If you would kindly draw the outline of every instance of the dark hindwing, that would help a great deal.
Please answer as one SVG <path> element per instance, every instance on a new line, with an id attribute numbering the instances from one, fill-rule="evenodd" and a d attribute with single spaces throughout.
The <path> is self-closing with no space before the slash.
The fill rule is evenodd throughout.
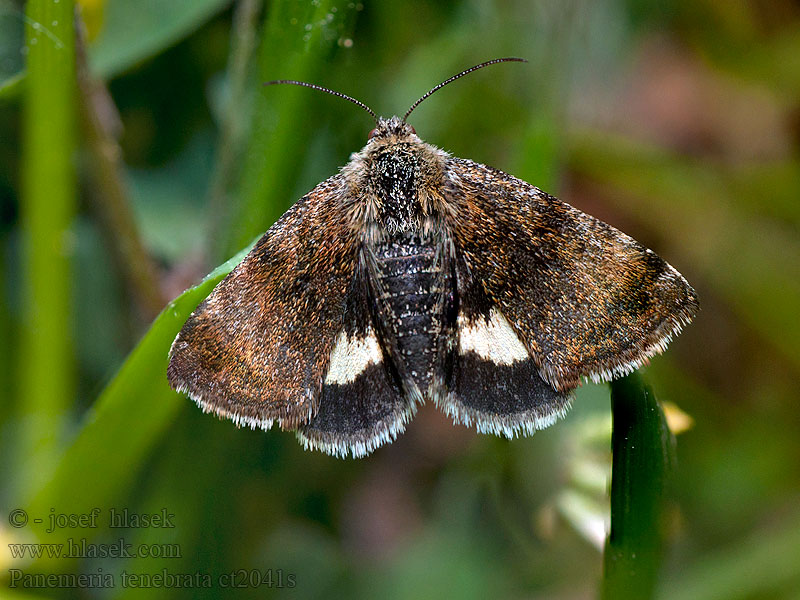
<path id="1" fill-rule="evenodd" d="M 388 356 L 380 330 L 375 324 L 375 308 L 371 302 L 363 261 L 359 261 L 356 274 L 348 291 L 344 316 L 344 329 L 340 331 L 334 344 L 319 403 L 319 409 L 310 421 L 298 429 L 297 435 L 306 448 L 319 449 L 331 455 L 360 457 L 370 453 L 380 446 L 395 439 L 415 414 L 416 404 L 403 394 L 400 376 Z"/>
<path id="2" fill-rule="evenodd" d="M 567 392 L 577 385 L 581 376 L 603 381 L 631 371 L 665 348 L 670 339 L 695 315 L 699 307 L 695 292 L 676 270 L 650 250 L 614 228 L 509 175 L 469 160 L 448 159 L 445 176 L 445 200 L 450 210 L 447 224 L 459 256 L 459 296 L 483 298 L 476 312 L 487 314 L 493 308 L 505 318 L 532 358 L 542 378 L 558 391 Z"/>
<path id="3" fill-rule="evenodd" d="M 301 199 L 272 226 L 245 258 L 194 311 L 173 343 L 168 370 L 169 381 L 175 389 L 189 394 L 203 409 L 231 419 L 240 424 L 269 429 L 275 420 L 283 429 L 293 429 L 309 421 L 318 411 L 323 380 L 326 374 L 333 345 L 342 328 L 347 292 L 354 278 L 358 242 L 349 225 L 344 203 L 347 193 L 343 178 L 339 174 L 325 181 Z"/>
<path id="4" fill-rule="evenodd" d="M 480 432 L 513 437 L 519 434 L 531 434 L 536 430 L 545 428 L 565 414 L 570 404 L 570 391 L 558 391 L 541 377 L 536 364 L 508 321 L 486 296 L 479 279 L 473 277 L 462 260 L 456 260 L 457 298 L 457 316 L 453 328 L 456 338 L 452 354 L 448 385 L 449 393 L 436 403 L 457 422 L 469 426 L 474 425 Z"/>

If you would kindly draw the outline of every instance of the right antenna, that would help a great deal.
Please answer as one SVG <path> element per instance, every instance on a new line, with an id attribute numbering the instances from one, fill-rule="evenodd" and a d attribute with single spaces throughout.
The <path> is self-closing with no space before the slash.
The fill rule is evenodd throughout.
<path id="1" fill-rule="evenodd" d="M 490 60 L 473 66 L 457 74 L 438 84 L 417 100 L 406 112 L 402 120 L 404 122 L 416 107 L 435 92 L 451 82 L 477 70 L 490 65 L 505 62 L 528 62 L 524 59 L 515 57 L 506 57 Z"/>

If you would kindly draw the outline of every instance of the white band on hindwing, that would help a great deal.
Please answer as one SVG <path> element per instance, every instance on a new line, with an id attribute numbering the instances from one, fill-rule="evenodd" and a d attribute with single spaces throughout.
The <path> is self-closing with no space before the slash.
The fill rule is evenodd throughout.
<path id="1" fill-rule="evenodd" d="M 352 382 L 372 364 L 380 364 L 382 360 L 381 350 L 374 330 L 370 327 L 362 337 L 349 337 L 343 330 L 338 336 L 331 354 L 329 368 L 325 380 L 325 384 L 344 384 Z"/>
<path id="2" fill-rule="evenodd" d="M 528 358 L 528 351 L 517 336 L 509 322 L 496 308 L 492 308 L 487 322 L 482 316 L 468 322 L 462 313 L 458 318 L 459 352 L 463 354 L 472 351 L 483 359 L 502 365 L 510 365 Z"/>

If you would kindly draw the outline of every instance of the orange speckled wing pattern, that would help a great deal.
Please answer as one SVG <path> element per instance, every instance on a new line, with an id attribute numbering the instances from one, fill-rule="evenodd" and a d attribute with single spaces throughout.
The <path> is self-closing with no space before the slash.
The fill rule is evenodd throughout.
<path id="1" fill-rule="evenodd" d="M 486 299 L 487 307 L 496 306 L 509 322 L 530 353 L 543 378 L 557 390 L 566 391 L 578 385 L 580 376 L 604 381 L 631 371 L 662 349 L 698 311 L 697 295 L 684 278 L 668 263 L 624 233 L 518 179 L 497 170 L 464 159 L 450 158 L 446 165 L 445 199 L 451 209 L 446 222 L 460 260 L 459 293 L 462 297 L 474 297 L 476 289 Z"/>
<path id="2" fill-rule="evenodd" d="M 317 411 L 320 394 L 334 342 L 342 327 L 348 287 L 354 279 L 358 242 L 349 225 L 344 202 L 348 195 L 341 174 L 324 181 L 296 203 L 260 240 L 247 256 L 196 309 L 174 342 L 170 354 L 168 377 L 173 387 L 190 395 L 203 409 L 231 419 L 240 424 L 269 429 L 274 421 L 287 430 L 307 422 Z"/>

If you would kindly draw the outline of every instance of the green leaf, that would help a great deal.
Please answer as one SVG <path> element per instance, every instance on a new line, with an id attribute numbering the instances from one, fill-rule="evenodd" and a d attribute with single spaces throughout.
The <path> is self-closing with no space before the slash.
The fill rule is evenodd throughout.
<path id="1" fill-rule="evenodd" d="M 17 96 L 21 91 L 22 87 L 21 83 L 24 79 L 25 72 L 19 72 L 0 82 L 0 100 L 10 99 Z"/>
<path id="2" fill-rule="evenodd" d="M 90 65 L 94 74 L 107 79 L 115 76 L 136 64 L 155 55 L 173 45 L 194 31 L 229 4 L 229 0 L 173 0 L 166 2 L 155 0 L 110 0 L 105 4 L 103 25 L 99 35 L 89 48 Z M 0 81 L 0 100 L 14 97 L 20 93 L 21 85 L 27 74 L 24 70 Z"/>
<path id="3" fill-rule="evenodd" d="M 25 45 L 24 34 L 24 26 L 27 17 L 16 4 L 7 0 L 0 0 L 0 101 L 17 97 L 22 90 L 19 84 L 23 77 L 25 67 L 24 62 L 28 49 Z"/>
<path id="4" fill-rule="evenodd" d="M 602 584 L 602 597 L 606 600 L 644 600 L 653 597 L 662 551 L 662 512 L 668 477 L 674 463 L 674 441 L 663 413 L 650 388 L 644 384 L 638 372 L 611 383 L 611 396 L 613 419 L 612 447 L 613 451 L 611 497 L 611 530 L 607 540 L 604 557 L 604 576 Z"/>
<path id="5" fill-rule="evenodd" d="M 65 452 L 51 477 L 26 506 L 31 514 L 46 514 L 55 505 L 63 513 L 85 513 L 96 507 L 107 507 L 124 493 L 151 449 L 186 399 L 170 389 L 166 377 L 169 348 L 182 325 L 194 309 L 251 249 L 251 245 L 213 271 L 198 285 L 186 291 L 168 305 L 157 318 L 116 375 L 106 387 L 87 416 L 83 426 L 71 445 Z M 45 524 L 31 524 L 30 529 L 41 538 Z"/>
<path id="6" fill-rule="evenodd" d="M 307 109 L 313 95 L 307 90 L 285 85 L 259 92 L 255 103 L 254 120 L 242 171 L 238 204 L 232 207 L 232 214 L 224 216 L 229 226 L 223 234 L 222 255 L 226 255 L 275 221 L 297 199 L 290 197 L 288 184 L 295 179 L 301 169 L 306 148 L 295 141 L 310 121 Z M 348 31 L 358 9 L 355 3 L 344 0 L 321 0 L 314 2 L 294 0 L 286 2 L 277 0 L 270 3 L 259 55 L 259 77 L 261 81 L 288 78 L 314 82 L 320 81 L 318 74 L 327 69 L 327 57 L 344 32 Z"/>
<path id="7" fill-rule="evenodd" d="M 90 48 L 90 62 L 94 73 L 106 78 L 111 77 L 139 62 L 156 54 L 185 37 L 229 4 L 229 0 L 171 0 L 167 2 L 160 0 L 108 0 L 104 10 L 104 23 L 101 32 Z"/>

